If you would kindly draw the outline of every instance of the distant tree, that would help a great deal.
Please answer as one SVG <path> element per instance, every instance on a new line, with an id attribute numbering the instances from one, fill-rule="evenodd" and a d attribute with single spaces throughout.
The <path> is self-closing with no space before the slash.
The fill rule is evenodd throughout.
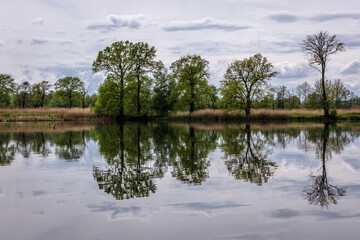
<path id="1" fill-rule="evenodd" d="M 10 105 L 10 94 L 14 92 L 15 88 L 15 84 L 14 80 L 10 75 L 6 74 L 0 74 L 0 107 L 6 107 Z"/>
<path id="2" fill-rule="evenodd" d="M 33 104 L 35 107 L 39 107 L 43 108 L 45 100 L 46 97 L 51 86 L 51 84 L 47 81 L 43 81 L 41 82 L 32 86 L 33 100 Z"/>
<path id="3" fill-rule="evenodd" d="M 285 105 L 286 101 L 288 98 L 290 94 L 290 93 L 285 85 L 281 85 L 276 87 L 277 101 L 277 107 L 280 108 L 285 109 Z"/>
<path id="4" fill-rule="evenodd" d="M 162 116 L 166 116 L 171 109 L 173 104 L 172 103 L 170 99 L 171 93 L 175 85 L 174 79 L 171 76 L 168 72 L 167 69 L 161 61 L 160 61 L 155 64 L 153 71 L 153 75 L 154 87 L 153 89 L 154 93 L 152 101 L 152 106 L 155 111 L 156 111 L 158 115 Z"/>
<path id="5" fill-rule="evenodd" d="M 176 90 L 172 93 L 179 97 L 180 102 L 185 103 L 189 108 L 190 114 L 195 111 L 195 106 L 203 101 L 204 101 L 208 87 L 209 70 L 208 69 L 209 62 L 198 55 L 187 55 L 172 63 L 170 68 L 173 72 L 174 79 L 177 81 Z"/>
<path id="6" fill-rule="evenodd" d="M 79 88 L 82 99 L 82 107 L 84 110 L 85 106 L 85 99 L 91 87 L 90 85 L 86 86 L 87 85 L 83 82 L 82 81 L 80 88 Z"/>
<path id="7" fill-rule="evenodd" d="M 215 109 L 219 107 L 217 106 L 219 101 L 218 93 L 220 91 L 215 87 L 217 86 L 211 85 L 209 86 L 208 97 L 208 102 L 207 107 L 210 108 Z"/>
<path id="8" fill-rule="evenodd" d="M 124 91 L 126 83 L 128 79 L 128 74 L 133 70 L 134 62 L 134 43 L 127 41 L 121 41 L 119 42 L 114 42 L 110 47 L 106 47 L 104 50 L 99 52 L 97 57 L 92 66 L 93 73 L 104 71 L 108 76 L 111 75 L 111 78 L 108 79 L 108 81 L 112 81 L 119 86 L 112 90 L 116 89 L 118 93 L 115 93 L 119 96 L 118 113 L 115 115 L 122 117 L 124 116 L 124 97 L 125 93 Z M 104 106 L 104 108 L 109 108 L 109 106 Z"/>
<path id="9" fill-rule="evenodd" d="M 140 98 L 143 82 L 147 80 L 152 80 L 149 78 L 144 77 L 145 74 L 151 71 L 155 63 L 154 59 L 156 55 L 156 51 L 155 47 L 152 47 L 148 45 L 148 43 L 139 42 L 134 45 L 133 57 L 134 65 L 134 71 L 133 73 L 136 77 L 136 93 L 137 93 L 136 97 L 136 101 L 137 115 L 140 116 L 141 110 L 141 100 L 140 102 L 141 96 Z"/>
<path id="10" fill-rule="evenodd" d="M 68 103 L 69 108 L 73 107 L 73 99 L 74 95 L 76 92 L 79 93 L 79 91 L 83 83 L 78 77 L 64 77 L 66 78 L 59 79 L 55 84 L 55 89 L 58 91 L 62 91 L 63 94 Z"/>
<path id="11" fill-rule="evenodd" d="M 31 84 L 27 81 L 25 81 L 20 84 L 20 92 L 21 106 L 22 108 L 26 108 L 25 107 L 27 100 L 28 97 L 31 92 Z"/>
<path id="12" fill-rule="evenodd" d="M 341 102 L 344 101 L 350 97 L 351 93 L 345 86 L 341 80 L 340 79 L 336 79 L 331 85 L 330 88 L 331 94 L 334 101 L 334 105 L 338 110 L 341 106 Z"/>
<path id="13" fill-rule="evenodd" d="M 306 81 L 305 82 L 297 86 L 297 90 L 299 93 L 299 98 L 301 101 L 301 96 L 304 96 L 304 106 L 306 106 L 307 102 L 307 97 L 309 93 L 310 93 L 312 88 L 311 87 Z"/>
<path id="14" fill-rule="evenodd" d="M 318 34 L 308 35 L 302 43 L 303 50 L 306 55 L 309 56 L 309 62 L 311 66 L 321 73 L 321 81 L 320 79 L 321 87 L 321 104 L 324 111 L 325 117 L 329 117 L 329 108 L 328 93 L 326 90 L 326 68 L 328 64 L 331 59 L 330 56 L 340 51 L 345 51 L 344 44 L 337 39 L 335 35 L 330 35 L 326 32 L 320 31 Z"/>
<path id="15" fill-rule="evenodd" d="M 267 59 L 260 54 L 257 54 L 249 58 L 246 58 L 242 60 L 234 60 L 228 67 L 224 76 L 224 80 L 222 82 L 222 86 L 221 88 L 222 94 L 228 102 L 238 102 L 240 106 L 244 109 L 247 117 L 250 116 L 250 111 L 253 106 L 253 101 L 259 98 L 259 94 L 263 92 L 266 85 L 266 81 L 277 75 L 277 72 L 273 70 L 274 66 Z"/>

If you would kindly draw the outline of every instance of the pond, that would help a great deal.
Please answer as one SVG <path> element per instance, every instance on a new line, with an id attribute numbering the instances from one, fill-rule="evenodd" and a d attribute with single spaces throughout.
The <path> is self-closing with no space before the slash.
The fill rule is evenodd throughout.
<path id="1" fill-rule="evenodd" d="M 321 124 L 317 123 L 287 124 L 180 124 L 163 122 L 142 124 L 136 123 L 95 125 L 44 123 L 39 127 L 28 125 L 4 124 L 0 126 L 0 239 L 218 239 L 359 239 L 360 209 L 360 126 L 352 124 Z"/>

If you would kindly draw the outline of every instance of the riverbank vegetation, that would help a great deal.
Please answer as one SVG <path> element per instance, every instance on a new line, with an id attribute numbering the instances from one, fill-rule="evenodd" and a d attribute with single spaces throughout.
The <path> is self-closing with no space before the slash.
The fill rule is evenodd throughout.
<path id="1" fill-rule="evenodd" d="M 105 80 L 99 87 L 96 94 L 89 95 L 91 86 L 75 76 L 62 77 L 53 85 L 47 81 L 31 84 L 25 81 L 19 84 L 8 74 L 0 74 L 0 108 L 5 108 L 0 111 L 0 121 L 65 120 L 85 120 L 114 118 L 118 119 L 151 118 L 168 118 L 177 120 L 193 118 L 198 119 L 231 120 L 322 120 L 326 119 L 359 120 L 360 98 L 348 89 L 340 79 L 325 78 L 330 56 L 345 50 L 344 45 L 336 37 L 325 32 L 319 32 L 318 34 L 310 35 L 302 42 L 303 51 L 309 58 L 309 64 L 321 73 L 321 77 L 312 85 L 304 81 L 294 88 L 289 88 L 285 85 L 271 85 L 270 80 L 279 74 L 272 63 L 265 56 L 258 54 L 242 59 L 235 59 L 228 67 L 219 87 L 209 84 L 210 76 L 209 62 L 197 54 L 182 56 L 168 67 L 161 61 L 156 60 L 156 49 L 147 43 L 123 41 L 115 42 L 98 53 L 92 65 L 93 73 L 102 72 L 105 76 Z"/>

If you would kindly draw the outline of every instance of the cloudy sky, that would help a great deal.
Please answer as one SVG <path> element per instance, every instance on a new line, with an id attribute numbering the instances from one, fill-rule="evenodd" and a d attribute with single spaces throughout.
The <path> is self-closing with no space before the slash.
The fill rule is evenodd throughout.
<path id="1" fill-rule="evenodd" d="M 262 54 L 272 61 L 280 73 L 277 78 L 273 80 L 273 84 L 283 84 L 291 88 L 305 81 L 312 83 L 321 76 L 307 64 L 307 60 L 301 50 L 300 43 L 307 35 L 326 30 L 331 34 L 336 34 L 339 39 L 345 43 L 346 51 L 335 55 L 329 65 L 327 77 L 331 79 L 342 79 L 349 89 L 360 95 L 360 2 L 356 0 L 328 1 L 324 0 L 207 0 L 175 0 L 171 1 L 159 0 L 147 1 L 143 0 L 12 0 L 2 1 L 0 12 L 0 73 L 10 74 L 19 82 L 27 80 L 31 83 L 47 80 L 54 82 L 61 77 L 76 76 L 91 84 L 94 92 L 103 79 L 103 74 L 92 74 L 91 65 L 98 52 L 115 41 L 128 40 L 135 42 L 141 41 L 146 42 L 156 47 L 158 59 L 169 65 L 181 56 L 188 54 L 199 54 L 210 62 L 211 77 L 210 82 L 218 86 L 228 64 L 234 59 L 241 59 L 258 53 Z"/>

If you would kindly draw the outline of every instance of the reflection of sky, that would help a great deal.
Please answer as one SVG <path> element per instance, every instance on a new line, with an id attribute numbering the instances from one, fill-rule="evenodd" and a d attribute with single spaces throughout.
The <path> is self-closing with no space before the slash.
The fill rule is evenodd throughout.
<path id="1" fill-rule="evenodd" d="M 270 159 L 278 164 L 274 176 L 261 186 L 240 180 L 236 180 L 228 172 L 224 163 L 222 150 L 218 148 L 209 154 L 209 178 L 199 186 L 188 186 L 171 177 L 169 169 L 163 179 L 156 179 L 157 191 L 149 197 L 118 201 L 99 188 L 92 174 L 92 166 L 107 166 L 98 151 L 97 142 L 89 141 L 83 155 L 78 161 L 70 162 L 57 158 L 53 145 L 48 157 L 32 154 L 27 159 L 18 154 L 10 166 L 0 167 L 0 239 L 85 239 L 127 239 L 307 239 L 349 239 L 358 239 L 358 225 L 360 221 L 360 210 L 359 206 L 360 190 L 359 160 L 355 153 L 360 153 L 359 139 L 344 147 L 340 155 L 335 155 L 327 163 L 327 171 L 332 183 L 347 188 L 346 196 L 339 199 L 338 205 L 331 205 L 328 210 L 316 206 L 308 205 L 303 192 L 308 183 L 310 173 L 320 174 L 321 162 L 312 151 L 305 153 L 297 148 L 296 142 L 290 143 L 284 148 L 274 147 Z"/>

